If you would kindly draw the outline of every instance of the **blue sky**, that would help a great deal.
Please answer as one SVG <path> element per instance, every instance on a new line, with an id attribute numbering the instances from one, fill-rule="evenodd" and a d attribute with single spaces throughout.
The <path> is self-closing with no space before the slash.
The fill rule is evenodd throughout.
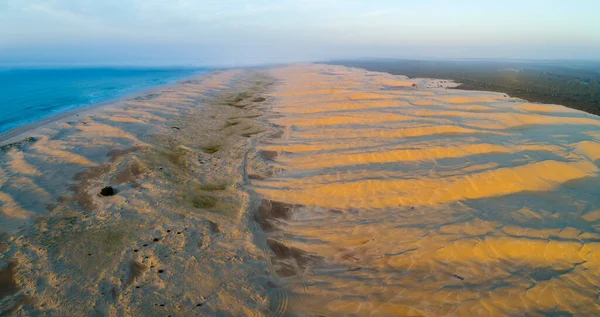
<path id="1" fill-rule="evenodd" d="M 0 0 L 0 63 L 63 63 L 240 65 L 270 62 L 305 61 L 335 58 L 360 57 L 440 58 L 543 58 L 600 59 L 600 1 L 594 0 L 478 0 L 371 0 L 259 0 L 255 1 L 171 0 Z"/>

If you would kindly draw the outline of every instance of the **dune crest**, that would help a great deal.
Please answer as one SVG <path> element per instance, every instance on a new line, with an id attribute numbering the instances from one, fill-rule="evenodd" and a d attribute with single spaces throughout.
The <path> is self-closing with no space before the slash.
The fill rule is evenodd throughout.
<path id="1" fill-rule="evenodd" d="M 599 169 L 598 117 L 556 105 L 534 104 L 499 93 L 450 90 L 440 86 L 432 79 L 415 79 L 338 66 L 316 65 L 292 65 L 270 71 L 281 82 L 272 96 L 276 100 L 272 110 L 280 115 L 271 119 L 283 132 L 283 138 L 263 142 L 258 148 L 273 153 L 270 159 L 274 172 L 251 180 L 254 190 L 268 200 L 287 207 L 284 214 L 269 221 L 269 234 L 280 243 L 273 251 L 274 271 L 297 296 L 290 299 L 288 312 L 333 316 L 409 316 L 596 315 L 600 313 L 596 290 L 600 282 L 597 264 L 600 258 Z M 295 251 L 281 254 L 284 248 Z"/>
<path id="2" fill-rule="evenodd" d="M 87 110 L 33 129 L 0 145 L 0 314 L 59 315 L 284 316 L 288 315 L 363 316 L 411 316 L 600 315 L 597 292 L 600 282 L 600 118 L 556 105 L 537 105 L 499 93 L 452 90 L 456 83 L 431 79 L 416 79 L 337 66 L 299 64 L 260 70 L 231 70 L 214 72 L 99 108 Z"/>

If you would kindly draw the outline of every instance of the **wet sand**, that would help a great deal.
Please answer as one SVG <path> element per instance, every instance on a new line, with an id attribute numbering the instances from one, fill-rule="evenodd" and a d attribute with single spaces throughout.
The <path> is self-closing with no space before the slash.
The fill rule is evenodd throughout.
<path id="1" fill-rule="evenodd" d="M 453 82 L 431 79 L 415 79 L 337 66 L 305 64 L 268 69 L 215 72 L 144 95 L 77 113 L 0 143 L 0 315 L 123 316 L 533 316 L 598 315 L 600 195 L 598 168 L 600 161 L 600 118 L 556 105 L 534 104 L 499 93 L 452 90 Z M 112 186 L 117 193 L 111 197 L 98 195 L 105 186 Z"/>

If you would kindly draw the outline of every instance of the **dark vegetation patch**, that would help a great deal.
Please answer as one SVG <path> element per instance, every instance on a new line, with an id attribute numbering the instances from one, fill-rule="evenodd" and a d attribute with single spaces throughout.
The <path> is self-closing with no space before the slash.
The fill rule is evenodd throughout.
<path id="1" fill-rule="evenodd" d="M 92 179 L 97 178 L 106 173 L 110 170 L 110 165 L 108 164 L 104 164 L 99 166 L 88 168 L 88 169 L 81 172 L 77 173 L 73 176 L 73 180 L 84 182 L 88 181 Z"/>
<path id="2" fill-rule="evenodd" d="M 1 241 L 4 240 L 6 236 L 5 235 L 0 233 L 0 252 L 4 252 L 8 250 L 9 249 L 9 245 L 5 242 Z"/>
<path id="3" fill-rule="evenodd" d="M 187 151 L 181 148 L 173 148 L 167 153 L 167 157 L 170 162 L 178 166 L 186 166 L 186 163 Z"/>
<path id="4" fill-rule="evenodd" d="M 225 128 L 229 127 L 238 125 L 242 122 L 238 121 L 228 120 L 225 125 L 224 128 Z"/>
<path id="5" fill-rule="evenodd" d="M 239 108 L 245 108 L 246 105 L 239 104 L 243 101 L 251 97 L 252 93 L 245 91 L 246 92 L 242 92 L 226 97 L 224 103 L 227 105 Z"/>
<path id="6" fill-rule="evenodd" d="M 0 299 L 3 299 L 4 297 L 13 295 L 19 291 L 19 288 L 15 280 L 15 269 L 17 266 L 17 262 L 14 260 L 9 260 L 6 267 L 0 270 Z"/>
<path id="7" fill-rule="evenodd" d="M 371 60 L 343 60 L 327 62 L 330 64 L 361 68 L 373 71 L 385 72 L 398 75 L 406 75 L 413 78 L 421 77 L 447 79 L 462 83 L 457 89 L 501 92 L 530 101 L 562 105 L 594 114 L 600 115 L 600 63 L 591 61 L 521 61 L 517 62 L 505 61 L 492 62 L 486 61 L 431 61 L 380 59 Z"/>
<path id="8" fill-rule="evenodd" d="M 107 153 L 106 156 L 110 157 L 110 161 L 112 162 L 121 157 L 127 154 L 131 153 L 136 152 L 142 149 L 142 147 L 136 146 L 137 147 L 133 147 L 125 149 L 119 149 L 113 150 Z"/>
<path id="9" fill-rule="evenodd" d="M 213 154 L 217 152 L 221 149 L 221 145 L 219 144 L 210 144 L 202 147 L 202 149 L 205 153 L 209 154 Z"/>
<path id="10" fill-rule="evenodd" d="M 264 159 L 270 160 L 274 160 L 278 155 L 278 152 L 274 151 L 263 151 L 262 150 L 261 155 Z"/>
<path id="11" fill-rule="evenodd" d="M 196 208 L 203 209 L 215 207 L 217 203 L 217 199 L 211 196 L 205 195 L 198 195 L 194 197 L 193 197 L 191 201 L 192 205 Z"/>
<path id="12" fill-rule="evenodd" d="M 283 137 L 284 132 L 283 130 L 279 130 L 279 131 L 273 133 L 268 136 L 269 138 L 274 139 L 279 139 Z"/>
<path id="13" fill-rule="evenodd" d="M 25 295 L 23 295 L 18 297 L 12 305 L 8 307 L 5 311 L 0 311 L 0 316 L 14 316 L 17 312 L 21 306 L 27 305 L 31 305 L 35 304 L 35 300 L 31 296 Z"/>
<path id="14" fill-rule="evenodd" d="M 8 150 L 13 148 L 17 148 L 21 149 L 24 145 L 29 143 L 33 143 L 37 141 L 34 137 L 29 137 L 20 141 L 11 143 L 4 145 L 0 146 L 0 152 Z"/>
<path id="15" fill-rule="evenodd" d="M 257 118 L 262 116 L 261 114 L 257 114 L 255 115 L 241 116 L 237 117 L 233 117 L 233 119 L 245 118 L 248 119 Z"/>
<path id="16" fill-rule="evenodd" d="M 136 261 L 131 261 L 129 265 L 129 276 L 125 284 L 125 288 L 126 287 L 133 283 L 138 277 L 142 276 L 145 271 L 149 269 L 144 265 L 143 264 Z"/>
<path id="17" fill-rule="evenodd" d="M 242 92 L 240 93 L 239 93 L 233 97 L 232 101 L 238 103 L 236 102 L 240 102 L 250 97 L 251 97 L 252 94 L 249 92 Z"/>
<path id="18" fill-rule="evenodd" d="M 171 143 L 167 146 L 148 153 L 147 159 L 142 161 L 149 162 L 153 166 L 159 170 L 162 170 L 166 167 L 164 162 L 168 162 L 178 168 L 186 168 L 188 164 L 188 151 L 184 148 L 178 144 L 174 142 L 169 142 Z"/>
<path id="19" fill-rule="evenodd" d="M 257 98 L 253 98 L 252 101 L 252 102 L 256 102 L 258 103 L 266 101 L 266 98 L 262 97 L 255 97 Z"/>
<path id="20" fill-rule="evenodd" d="M 160 96 L 160 94 L 156 93 L 150 93 L 152 94 L 143 95 L 145 96 L 140 96 L 133 98 L 133 100 L 138 101 L 145 101 L 153 99 Z"/>
<path id="21" fill-rule="evenodd" d="M 264 130 L 259 130 L 255 131 L 252 131 L 241 134 L 242 136 L 246 137 L 250 137 L 254 135 L 259 134 L 264 132 Z"/>
<path id="22" fill-rule="evenodd" d="M 113 176 L 113 180 L 114 184 L 120 184 L 132 182 L 136 180 L 144 172 L 138 161 L 134 161 L 124 165 L 120 171 Z"/>
<path id="23" fill-rule="evenodd" d="M 204 184 L 200 185 L 197 187 L 199 190 L 206 191 L 221 191 L 227 189 L 227 183 L 211 183 L 209 184 Z"/>
<path id="24" fill-rule="evenodd" d="M 405 86 L 383 86 L 382 89 L 383 90 L 403 91 L 410 91 L 417 87 L 416 83 L 415 85 L 414 83 L 411 87 Z"/>

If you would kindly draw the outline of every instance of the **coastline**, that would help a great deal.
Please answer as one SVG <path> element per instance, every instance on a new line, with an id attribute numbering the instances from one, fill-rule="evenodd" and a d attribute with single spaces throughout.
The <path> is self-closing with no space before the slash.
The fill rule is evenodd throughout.
<path id="1" fill-rule="evenodd" d="M 82 106 L 74 109 L 59 113 L 27 123 L 0 133 L 0 146 L 13 142 L 17 142 L 23 135 L 36 129 L 63 119 L 74 117 L 85 112 L 126 101 L 126 100 L 135 98 L 175 86 L 180 83 L 187 80 L 191 80 L 212 72 L 219 71 L 218 69 L 211 70 L 207 69 L 195 74 L 177 79 L 171 82 L 166 83 L 144 88 L 137 91 L 118 96 L 109 100 Z"/>
<path id="2" fill-rule="evenodd" d="M 265 300 L 274 289 L 267 282 L 272 279 L 262 259 L 267 251 L 254 245 L 254 240 L 261 240 L 252 220 L 254 200 L 245 188 L 247 161 L 255 157 L 254 146 L 258 139 L 269 135 L 273 128 L 262 119 L 268 115 L 267 89 L 275 82 L 261 70 L 228 70 L 212 72 L 168 86 L 154 87 L 134 97 L 53 118 L 50 122 L 13 136 L 11 140 L 34 136 L 35 140 L 0 151 L 0 209 L 3 219 L 0 229 L 0 274 L 5 282 L 0 287 L 0 314 L 49 314 L 87 316 L 90 312 L 143 315 L 170 314 L 182 315 L 213 314 L 244 315 L 247 311 L 268 312 L 276 303 Z M 109 185 L 112 189 L 109 196 L 99 194 Z M 184 296 L 180 293 L 181 287 L 187 290 Z M 39 284 L 40 278 L 48 283 Z"/>
<path id="3" fill-rule="evenodd" d="M 561 306 L 567 312 L 598 313 L 593 294 L 578 291 L 571 279 L 595 284 L 600 278 L 594 268 L 600 264 L 598 183 L 600 176 L 600 119 L 570 108 L 526 102 L 502 93 L 447 89 L 457 83 L 444 80 L 399 76 L 354 68 L 313 64 L 296 64 L 264 69 L 236 69 L 214 72 L 48 123 L 16 138 L 34 136 L 35 140 L 0 151 L 0 275 L 7 282 L 0 286 L 0 314 L 88 316 L 90 312 L 105 315 L 233 315 L 280 316 L 297 314 L 373 316 L 403 315 L 521 315 Z M 561 296 L 543 296 L 549 288 Z M 478 300 L 464 301 L 465 294 Z"/>

